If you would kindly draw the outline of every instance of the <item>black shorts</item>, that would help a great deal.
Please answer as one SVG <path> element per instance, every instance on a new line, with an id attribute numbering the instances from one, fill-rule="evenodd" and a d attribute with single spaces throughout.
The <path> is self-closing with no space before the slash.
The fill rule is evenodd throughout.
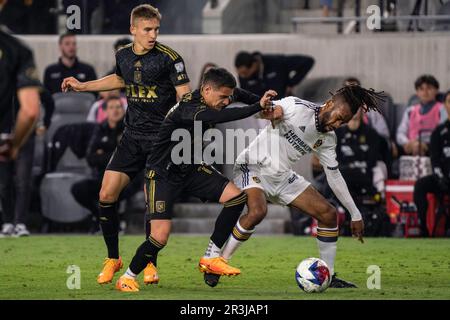
<path id="1" fill-rule="evenodd" d="M 152 147 L 155 137 L 152 135 L 146 135 L 134 132 L 128 129 L 125 129 L 124 133 L 115 150 L 106 168 L 106 170 L 121 172 L 127 174 L 131 180 L 140 172 L 145 169 L 146 162 L 152 149 Z"/>
<path id="2" fill-rule="evenodd" d="M 218 202 L 225 188 L 230 181 L 213 167 L 208 165 L 194 165 L 191 171 L 181 179 L 171 179 L 170 176 L 162 176 L 158 174 L 153 170 L 147 170 L 146 177 L 147 211 L 151 219 L 171 219 L 173 216 L 173 204 L 182 196 L 187 195 L 196 197 L 204 201 Z"/>

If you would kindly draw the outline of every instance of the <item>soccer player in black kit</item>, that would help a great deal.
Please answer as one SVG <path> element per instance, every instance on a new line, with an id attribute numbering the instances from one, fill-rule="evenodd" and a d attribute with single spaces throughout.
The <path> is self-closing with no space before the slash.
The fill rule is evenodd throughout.
<path id="1" fill-rule="evenodd" d="M 117 211 L 117 202 L 120 194 L 134 176 L 143 170 L 161 123 L 169 110 L 184 94 L 190 92 L 189 81 L 183 60 L 179 54 L 170 48 L 156 41 L 159 31 L 161 16 L 158 10 L 150 5 L 144 4 L 136 7 L 131 11 L 130 32 L 134 36 L 133 43 L 120 49 L 116 54 L 116 73 L 98 80 L 82 83 L 72 77 L 64 79 L 62 85 L 62 90 L 87 91 L 106 91 L 125 88 L 128 102 L 128 107 L 125 117 L 125 129 L 124 134 L 108 165 L 104 175 L 99 196 L 99 210 L 100 224 L 108 251 L 108 256 L 105 260 L 103 269 L 96 279 L 99 284 L 110 283 L 114 275 L 122 266 L 122 261 L 119 255 L 118 233 L 119 229 L 119 219 Z"/>
<path id="2" fill-rule="evenodd" d="M 19 151 L 26 141 L 34 129 L 34 126 L 39 116 L 39 107 L 40 101 L 39 94 L 39 90 L 41 86 L 38 80 L 32 51 L 16 38 L 10 35 L 6 28 L 0 27 L 0 200 L 3 204 L 3 209 L 6 209 L 5 201 L 11 200 L 5 198 L 9 189 L 13 182 L 11 173 L 14 168 L 14 161 L 17 157 Z M 1 11 L 5 2 L 0 5 L 0 11 Z M 15 106 L 19 106 L 18 111 Z M 5 223 L 14 221 L 4 221 Z"/>
<path id="3" fill-rule="evenodd" d="M 264 119 L 270 119 L 271 100 L 277 93 L 269 89 L 262 98 L 240 89 L 235 89 L 237 80 L 224 68 L 212 68 L 204 74 L 201 89 L 187 94 L 170 110 L 161 126 L 146 168 L 146 191 L 148 204 L 147 208 L 151 219 L 151 232 L 146 241 L 140 245 L 126 272 L 116 283 L 116 288 L 121 291 L 130 292 L 140 291 L 135 277 L 143 270 L 153 269 L 153 273 L 144 273 L 144 284 L 158 283 L 159 279 L 156 267 L 157 254 L 167 243 L 171 228 L 171 221 L 174 203 L 180 194 L 188 194 L 206 201 L 219 202 L 225 206 L 216 221 L 216 227 L 211 237 L 209 251 L 214 246 L 220 249 L 225 243 L 228 236 L 246 204 L 246 195 L 213 167 L 196 158 L 193 152 L 183 149 L 181 158 L 177 158 L 179 153 L 172 151 L 179 141 L 172 141 L 172 133 L 178 129 L 187 130 L 190 141 L 186 144 L 182 141 L 182 145 L 193 145 L 202 139 L 195 136 L 195 122 L 202 124 L 201 138 L 205 131 L 215 124 L 242 119 L 264 110 Z M 223 258 L 212 258 L 204 257 L 200 262 L 200 267 L 203 272 L 214 272 L 223 275 L 236 275 L 240 273 L 239 269 L 229 266 Z M 233 101 L 239 101 L 253 105 L 237 108 L 224 108 Z"/>

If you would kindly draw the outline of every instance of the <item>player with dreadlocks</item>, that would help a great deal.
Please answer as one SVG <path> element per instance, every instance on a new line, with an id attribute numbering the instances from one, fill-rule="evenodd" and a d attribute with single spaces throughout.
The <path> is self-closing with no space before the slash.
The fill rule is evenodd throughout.
<path id="1" fill-rule="evenodd" d="M 292 166 L 306 154 L 313 153 L 318 157 L 325 171 L 328 183 L 338 199 L 351 215 L 351 228 L 353 236 L 363 243 L 364 224 L 361 215 L 348 190 L 346 183 L 339 170 L 336 158 L 336 136 L 334 130 L 350 121 L 361 107 L 365 113 L 372 110 L 379 112 L 379 103 L 384 100 L 384 93 L 363 88 L 358 85 L 353 85 L 340 88 L 325 104 L 320 105 L 291 96 L 275 102 L 274 116 L 279 120 L 266 127 L 249 146 L 237 158 L 234 168 L 234 183 L 247 194 L 248 212 L 240 217 L 227 242 L 222 248 L 217 248 L 211 240 L 204 255 L 199 261 L 200 272 L 204 272 L 205 283 L 214 287 L 218 282 L 221 272 L 214 269 L 214 260 L 227 262 L 242 243 L 249 239 L 255 228 L 264 218 L 267 212 L 267 201 L 297 208 L 318 220 L 317 241 L 321 259 L 325 261 L 329 267 L 332 279 L 330 288 L 352 288 L 356 285 L 337 278 L 334 272 L 334 266 L 339 232 L 336 209 L 305 179 L 292 170 Z"/>

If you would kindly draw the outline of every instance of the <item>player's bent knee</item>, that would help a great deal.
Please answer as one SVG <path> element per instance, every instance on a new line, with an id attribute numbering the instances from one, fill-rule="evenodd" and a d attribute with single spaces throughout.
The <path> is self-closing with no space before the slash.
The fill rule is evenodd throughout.
<path id="1" fill-rule="evenodd" d="M 118 199 L 118 195 L 103 188 L 100 190 L 99 197 L 100 202 L 109 203 L 113 203 L 117 201 Z"/>

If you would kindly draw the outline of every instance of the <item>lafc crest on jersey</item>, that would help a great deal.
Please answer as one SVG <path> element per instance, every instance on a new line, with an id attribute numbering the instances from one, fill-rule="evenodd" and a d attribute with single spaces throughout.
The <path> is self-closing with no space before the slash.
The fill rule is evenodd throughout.
<path id="1" fill-rule="evenodd" d="M 156 212 L 161 213 L 163 213 L 165 210 L 165 201 L 156 201 Z"/>
<path id="2" fill-rule="evenodd" d="M 318 139 L 320 140 L 317 140 L 313 147 L 315 149 L 320 147 L 323 143 L 322 139 Z"/>

